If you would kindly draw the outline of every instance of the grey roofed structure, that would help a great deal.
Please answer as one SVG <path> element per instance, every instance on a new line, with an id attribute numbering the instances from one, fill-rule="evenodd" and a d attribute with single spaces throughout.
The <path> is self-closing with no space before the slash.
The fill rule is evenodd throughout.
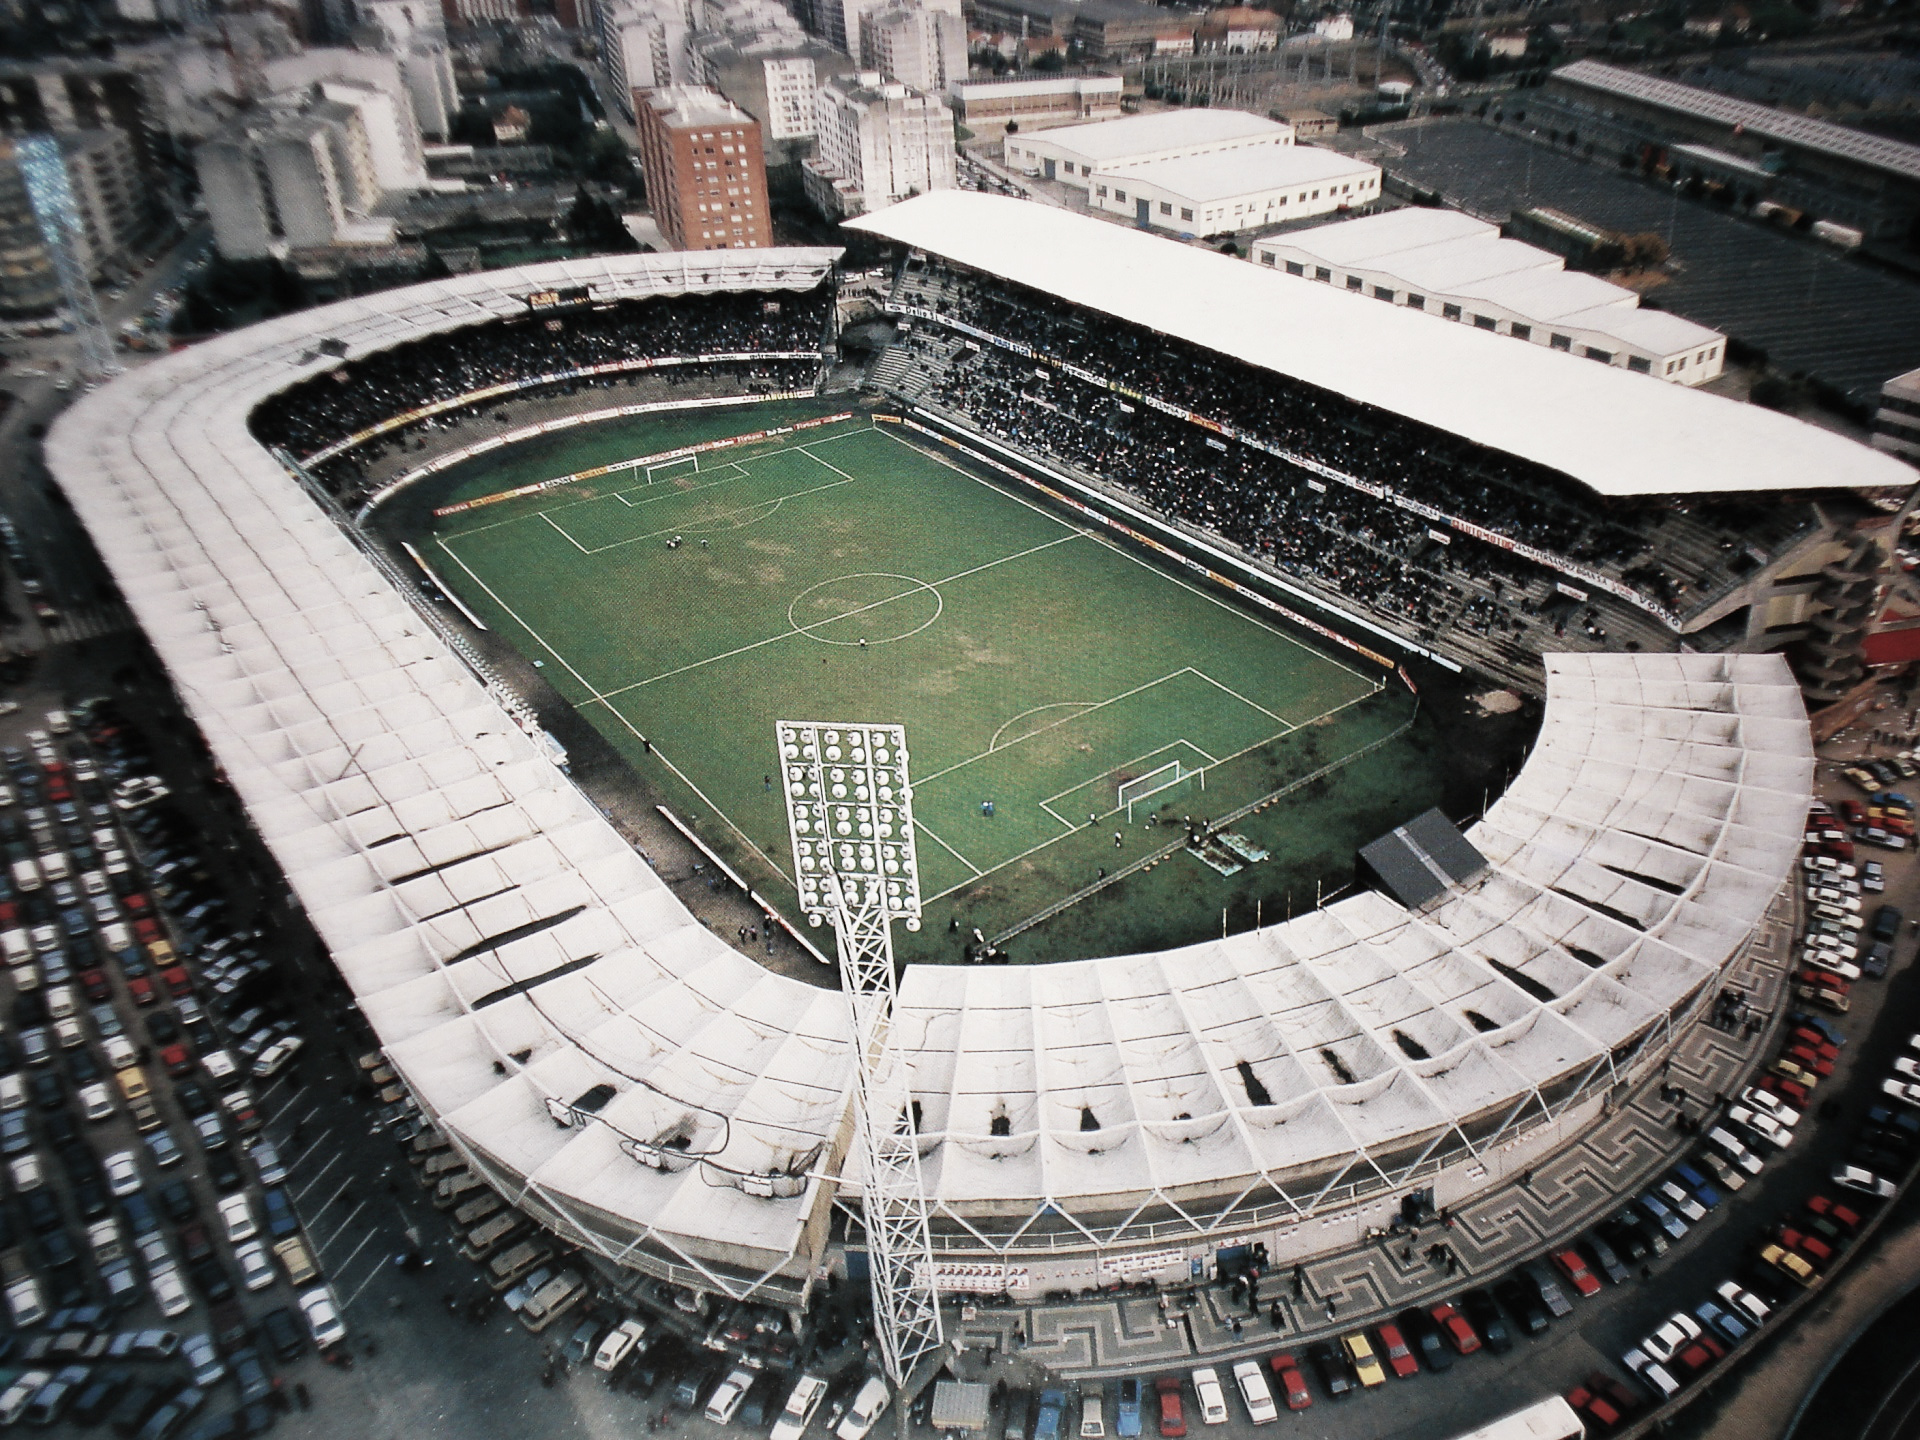
<path id="1" fill-rule="evenodd" d="M 1914 181 L 1920 181 L 1920 146 L 1669 80 L 1589 60 L 1580 60 L 1554 71 L 1550 79 L 1666 109 L 1876 169 Z"/>
<path id="2" fill-rule="evenodd" d="M 1467 884 L 1487 871 L 1487 861 L 1438 808 L 1431 808 L 1365 846 L 1360 852 L 1362 860 L 1406 908 L 1418 910 L 1453 886 Z"/>
<path id="3" fill-rule="evenodd" d="M 1910 487 L 1912 469 L 1857 442 L 1769 410 L 1673 385 L 1650 384 L 1623 370 L 1461 326 L 1318 284 L 1302 284 L 1270 269 L 1065 210 L 994 195 L 949 190 L 917 197 L 850 223 L 859 229 L 1342 395 L 1559 471 L 1606 495 L 1734 493 L 1848 487 Z"/>
<path id="4" fill-rule="evenodd" d="M 702 1289 L 800 1306 L 823 1255 L 835 1190 L 856 1205 L 858 1180 L 838 1159 L 849 1086 L 841 997 L 768 972 L 699 922 L 596 807 L 544 758 L 448 637 L 261 446 L 246 421 L 261 399 L 348 358 L 523 311 L 527 293 L 587 284 L 601 297 L 813 286 L 837 252 L 767 250 L 603 257 L 438 281 L 272 319 L 154 362 L 81 399 L 54 424 L 46 455 L 194 719 L 410 1092 L 477 1174 L 536 1219 L 603 1258 Z M 1534 753 L 1468 837 L 1488 868 L 1418 914 L 1377 894 L 1357 894 L 1282 924 L 1173 950 L 1032 967 L 910 967 L 893 1027 L 923 1116 L 920 1139 L 940 1261 L 1018 1260 L 1044 1286 L 1107 1253 L 1188 1273 L 1184 1249 L 1375 1201 L 1414 1177 L 1441 1174 L 1456 1197 L 1487 1184 L 1487 1147 L 1576 1135 L 1626 1069 L 1648 1066 L 1746 948 L 1796 862 L 1814 763 L 1798 687 L 1777 655 L 1549 655 L 1547 703 Z"/>

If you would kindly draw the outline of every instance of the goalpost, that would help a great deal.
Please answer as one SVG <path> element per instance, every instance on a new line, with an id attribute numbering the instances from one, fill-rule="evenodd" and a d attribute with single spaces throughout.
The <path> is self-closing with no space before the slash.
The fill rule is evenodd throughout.
<path id="1" fill-rule="evenodd" d="M 697 453 L 646 466 L 644 475 L 645 483 L 652 484 L 662 477 L 683 468 L 699 473 L 699 457 Z"/>
<path id="2" fill-rule="evenodd" d="M 1133 821 L 1135 804 L 1168 791 L 1198 776 L 1203 793 L 1205 788 L 1205 770 L 1204 766 L 1188 767 L 1176 759 L 1138 777 L 1121 783 L 1118 789 L 1118 803 L 1125 806 L 1129 824 Z"/>

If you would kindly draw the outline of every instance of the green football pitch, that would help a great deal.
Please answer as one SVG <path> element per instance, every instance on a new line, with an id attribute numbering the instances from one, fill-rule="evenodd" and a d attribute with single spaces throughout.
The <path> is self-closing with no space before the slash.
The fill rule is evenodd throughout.
<path id="1" fill-rule="evenodd" d="M 1095 529 L 865 417 L 659 464 L 632 467 L 435 520 L 426 551 L 443 581 L 532 660 L 559 691 L 773 900 L 791 905 L 790 864 L 773 741 L 776 719 L 900 722 L 908 735 L 922 888 L 932 926 L 1012 923 L 1171 838 L 1164 821 L 1223 814 L 1386 732 L 1411 706 L 1396 684 L 1397 705 L 1364 660 L 1336 658 L 1123 547 Z M 760 409 L 590 427 L 536 442 L 541 448 L 465 466 L 438 500 L 476 496 L 794 417 Z M 1197 884 L 1217 878 L 1184 856 Z"/>

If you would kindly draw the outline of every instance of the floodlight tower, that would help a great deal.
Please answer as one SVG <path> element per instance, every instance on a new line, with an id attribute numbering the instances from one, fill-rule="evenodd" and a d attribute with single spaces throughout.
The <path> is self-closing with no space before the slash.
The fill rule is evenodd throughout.
<path id="1" fill-rule="evenodd" d="M 855 1098 L 864 1165 L 862 1213 L 868 1239 L 873 1309 L 884 1368 L 897 1390 L 905 1384 L 916 1363 L 944 1346 L 907 1066 L 888 1038 L 897 994 L 890 927 L 895 918 L 918 930 L 920 902 L 904 729 L 899 725 L 779 721 L 776 733 L 800 906 L 812 924 L 833 923 L 854 1051 Z"/>
<path id="2" fill-rule="evenodd" d="M 16 142 L 16 154 L 34 214 L 60 284 L 80 348 L 80 368 L 90 379 L 103 379 L 122 372 L 110 338 L 99 313 L 85 258 L 83 225 L 57 138 L 45 134 L 29 136 Z"/>

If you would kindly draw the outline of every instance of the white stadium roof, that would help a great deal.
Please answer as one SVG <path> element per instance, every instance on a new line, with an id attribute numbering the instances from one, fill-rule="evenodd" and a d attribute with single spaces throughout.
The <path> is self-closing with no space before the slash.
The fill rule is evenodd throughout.
<path id="1" fill-rule="evenodd" d="M 841 997 L 767 972 L 698 922 L 592 804 L 546 760 L 419 613 L 247 431 L 247 413 L 265 397 L 337 363 L 316 346 L 335 339 L 353 356 L 520 308 L 528 291 L 591 283 L 599 296 L 813 282 L 834 252 L 769 250 L 621 257 L 461 277 L 286 316 L 146 364 L 74 404 L 47 439 L 47 459 L 394 1064 L 463 1154 L 512 1199 L 616 1259 L 644 1242 L 684 1280 L 741 1294 L 775 1271 L 795 1294 L 825 1226 L 822 1174 L 846 1104 L 847 1060 Z M 928 1185 L 950 1214 L 1033 1216 L 1035 1196 L 1092 1211 L 1307 1183 L 1310 1197 L 1398 1165 L 1458 1132 L 1485 1139 L 1536 1101 L 1607 1079 L 1609 1053 L 1650 1035 L 1738 955 L 1794 864 L 1813 771 L 1808 729 L 1793 678 L 1775 656 L 1552 656 L 1540 742 L 1512 787 L 1469 836 L 1492 868 L 1416 916 L 1370 893 L 1264 930 L 1174 951 L 1024 969 L 910 968 L 898 1024 L 924 1111 Z M 557 1127 L 545 1104 L 612 1086 L 600 1123 Z M 744 1172 L 801 1174 L 800 1196 L 758 1199 L 732 1184 Z M 664 1170 L 631 1159 L 621 1140 L 661 1141 Z M 980 1243 L 945 1225 L 941 1243 L 977 1253 Z"/>
<path id="2" fill-rule="evenodd" d="M 857 228 L 1312 384 L 1561 471 L 1607 495 L 1722 493 L 1843 487 L 1908 487 L 1915 472 L 1896 458 L 1784 415 L 1468 327 L 1433 323 L 1428 316 L 1326 286 L 1304 285 L 1244 261 L 1065 210 L 1009 198 L 961 191 L 935 191 L 849 222 Z"/>

